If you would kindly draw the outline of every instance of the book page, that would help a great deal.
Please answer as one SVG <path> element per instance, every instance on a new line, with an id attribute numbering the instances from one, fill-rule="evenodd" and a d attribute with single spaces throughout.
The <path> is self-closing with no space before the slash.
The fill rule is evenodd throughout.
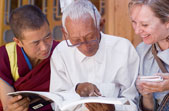
<path id="1" fill-rule="evenodd" d="M 143 81 L 155 82 L 159 82 L 163 81 L 163 78 L 160 76 L 140 76 L 139 79 Z"/>
<path id="2" fill-rule="evenodd" d="M 81 97 L 78 99 L 71 100 L 67 100 L 63 101 L 61 105 L 59 105 L 59 107 L 61 110 L 65 110 L 69 108 L 80 104 L 89 103 L 99 103 L 108 104 L 112 104 L 125 105 L 123 104 L 128 105 L 128 103 L 127 99 L 123 98 L 109 98 L 103 97 L 99 96 L 101 97 Z"/>
<path id="3" fill-rule="evenodd" d="M 128 100 L 124 98 L 111 98 L 99 96 L 100 97 L 81 97 L 77 94 L 75 94 L 71 92 L 59 92 L 55 93 L 47 92 L 30 91 L 20 91 L 16 92 L 8 93 L 9 96 L 23 95 L 21 96 L 26 97 L 33 98 L 30 106 L 35 110 L 40 108 L 44 106 L 45 106 L 44 102 L 49 101 L 50 103 L 54 102 L 55 105 L 59 106 L 60 111 L 61 110 L 65 110 L 78 105 L 86 103 L 96 103 L 113 104 L 124 105 L 128 105 Z"/>

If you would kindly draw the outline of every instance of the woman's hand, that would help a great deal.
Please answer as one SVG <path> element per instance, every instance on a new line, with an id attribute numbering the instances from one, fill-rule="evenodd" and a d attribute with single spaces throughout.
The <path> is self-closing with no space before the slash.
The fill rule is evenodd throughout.
<path id="1" fill-rule="evenodd" d="M 144 83 L 146 83 L 146 81 L 140 80 L 140 76 L 139 75 L 136 81 L 136 86 L 139 92 L 142 96 L 142 102 L 141 100 L 142 104 L 142 108 L 145 109 L 152 110 L 153 111 L 154 105 L 153 99 L 153 95 L 152 92 L 145 91 L 147 90 L 145 89 L 144 88 Z"/>
<path id="2" fill-rule="evenodd" d="M 142 95 L 148 94 L 156 92 L 163 92 L 169 90 L 169 73 L 157 73 L 159 74 L 154 74 L 160 76 L 163 78 L 163 81 L 157 82 L 153 82 L 141 81 L 139 78 L 139 76 L 136 82 L 136 86 L 139 91 Z"/>
<path id="3" fill-rule="evenodd" d="M 145 91 L 144 87 L 144 83 L 148 82 L 146 81 L 140 80 L 140 76 L 138 76 L 136 82 L 136 87 L 137 89 L 141 95 L 149 98 L 151 95 L 151 93 Z"/>

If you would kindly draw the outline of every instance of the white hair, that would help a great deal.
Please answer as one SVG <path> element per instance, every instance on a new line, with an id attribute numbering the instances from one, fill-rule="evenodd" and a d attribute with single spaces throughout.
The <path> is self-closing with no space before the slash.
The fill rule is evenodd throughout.
<path id="1" fill-rule="evenodd" d="M 71 20 L 76 20 L 82 17 L 87 14 L 89 14 L 92 18 L 94 22 L 95 26 L 97 21 L 97 28 L 100 29 L 100 24 L 101 16 L 96 7 L 88 0 L 77 0 L 73 2 L 63 11 L 62 20 L 62 24 L 65 31 L 67 32 L 65 24 L 65 21 L 67 17 L 70 17 Z M 95 18 L 96 15 L 96 20 Z M 94 14 L 95 12 L 95 16 Z"/>

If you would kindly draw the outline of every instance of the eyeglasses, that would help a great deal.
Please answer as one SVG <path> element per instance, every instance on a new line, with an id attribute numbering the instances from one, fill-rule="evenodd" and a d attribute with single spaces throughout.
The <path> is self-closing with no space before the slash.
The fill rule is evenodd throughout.
<path id="1" fill-rule="evenodd" d="M 83 44 L 88 44 L 96 42 L 98 42 L 98 37 L 94 38 L 93 38 L 96 33 L 96 32 L 93 34 L 91 34 L 87 36 L 83 37 L 84 42 L 80 42 L 80 39 L 72 40 L 71 39 L 72 42 L 69 41 L 71 40 L 66 40 L 66 42 L 69 47 L 73 47 L 76 46 L 77 47 Z M 92 38 L 91 39 L 91 37 L 92 37 Z M 66 38 L 65 37 L 65 39 L 66 39 Z"/>
<path id="2" fill-rule="evenodd" d="M 66 41 L 68 47 L 77 47 L 83 44 L 88 44 L 96 42 L 100 41 L 99 40 L 97 36 L 95 40 L 95 36 L 97 32 L 96 28 L 95 30 L 94 33 L 86 36 L 84 38 L 83 36 L 84 42 L 80 42 L 80 39 L 75 40 L 71 40 L 73 42 L 69 42 L 71 41 L 66 39 L 69 38 L 70 39 L 70 36 L 68 34 L 64 33 L 64 37 Z M 97 24 L 95 10 L 94 6 L 93 5 L 93 9 L 95 21 L 95 23 L 97 29 Z"/>

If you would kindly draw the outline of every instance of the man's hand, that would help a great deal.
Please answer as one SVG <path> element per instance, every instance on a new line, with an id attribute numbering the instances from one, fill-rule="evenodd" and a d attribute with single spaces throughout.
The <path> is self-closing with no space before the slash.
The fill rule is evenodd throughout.
<path id="1" fill-rule="evenodd" d="M 90 111 L 115 111 L 115 109 L 114 105 L 110 104 L 106 104 L 96 103 L 86 103 L 85 105 L 89 110 Z"/>
<path id="2" fill-rule="evenodd" d="M 96 87 L 97 86 L 91 83 L 86 82 L 84 83 L 79 83 L 76 88 L 76 93 L 77 93 L 82 97 L 95 96 L 101 96 L 99 89 Z"/>
<path id="3" fill-rule="evenodd" d="M 27 98 L 21 98 L 23 97 L 19 95 L 19 96 L 12 97 L 8 102 L 7 107 L 3 110 L 6 111 L 28 111 L 30 100 Z"/>

